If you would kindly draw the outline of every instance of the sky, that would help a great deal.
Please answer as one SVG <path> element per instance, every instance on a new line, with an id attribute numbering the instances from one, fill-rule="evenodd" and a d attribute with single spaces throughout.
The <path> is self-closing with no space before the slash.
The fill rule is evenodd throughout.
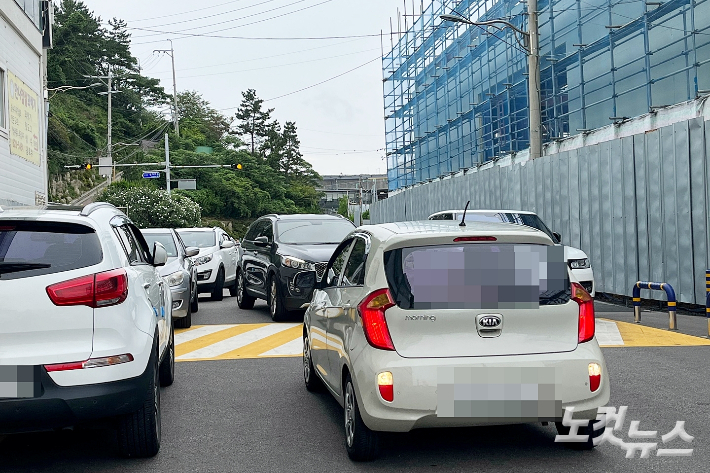
<path id="1" fill-rule="evenodd" d="M 105 22 L 114 17 L 126 20 L 132 37 L 132 54 L 139 59 L 143 74 L 160 79 L 167 92 L 172 93 L 172 74 L 170 56 L 152 52 L 157 49 L 170 49 L 169 39 L 173 40 L 177 91 L 195 90 L 226 116 L 232 119 L 246 89 L 254 89 L 279 122 L 296 121 L 303 155 L 321 175 L 386 173 L 380 32 L 390 33 L 390 17 L 396 28 L 397 9 L 404 10 L 404 0 L 204 0 L 200 2 L 185 0 L 83 0 Z M 373 35 L 368 37 L 307 40 L 299 38 L 312 37 L 356 36 Z M 390 42 L 389 34 L 385 34 L 385 53 Z M 412 2 L 408 0 L 407 10 L 410 15 Z M 288 39 L 254 39 L 250 38 L 292 38 Z"/>

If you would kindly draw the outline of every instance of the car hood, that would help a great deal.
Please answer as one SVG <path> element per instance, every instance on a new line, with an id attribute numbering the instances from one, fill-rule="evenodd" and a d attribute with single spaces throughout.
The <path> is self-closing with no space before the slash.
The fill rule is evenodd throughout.
<path id="1" fill-rule="evenodd" d="M 588 258 L 587 254 L 583 251 L 579 249 L 573 247 L 565 246 L 564 248 L 565 260 L 576 259 L 581 259 Z"/>
<path id="2" fill-rule="evenodd" d="M 339 244 L 332 244 L 298 245 L 286 244 L 280 243 L 278 249 L 278 253 L 282 255 L 292 256 L 310 262 L 327 262 L 330 258 Z"/>
<path id="3" fill-rule="evenodd" d="M 180 259 L 176 257 L 169 257 L 165 265 L 160 268 L 159 272 L 162 277 L 167 276 L 175 272 L 179 271 L 182 267 L 180 263 Z"/>

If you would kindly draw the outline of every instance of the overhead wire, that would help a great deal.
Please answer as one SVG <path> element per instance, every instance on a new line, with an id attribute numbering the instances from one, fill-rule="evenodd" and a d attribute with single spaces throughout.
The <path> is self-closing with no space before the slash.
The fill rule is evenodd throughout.
<path id="1" fill-rule="evenodd" d="M 202 11 L 230 4 L 238 3 L 244 0 L 233 0 L 219 4 L 191 10 L 176 13 L 149 18 L 145 18 L 132 20 L 128 20 L 131 22 L 138 22 L 151 20 L 171 17 L 183 15 L 196 12 L 198 11 Z"/>
<path id="2" fill-rule="evenodd" d="M 202 17 L 192 18 L 175 22 L 158 25 L 150 25 L 143 28 L 161 28 L 167 26 L 201 20 L 217 16 L 221 16 L 238 11 L 244 10 L 250 8 L 272 2 L 277 0 L 264 0 L 262 2 L 228 11 Z M 208 25 L 191 28 L 187 29 L 196 29 L 208 26 L 212 26 L 242 19 L 261 14 L 266 13 L 272 10 L 268 10 L 252 15 L 246 17 L 238 18 Z M 307 0 L 299 0 L 291 4 L 284 5 L 275 9 L 274 10 L 288 6 L 292 5 L 295 3 L 300 3 Z M 127 29 L 136 29 L 130 27 Z"/>

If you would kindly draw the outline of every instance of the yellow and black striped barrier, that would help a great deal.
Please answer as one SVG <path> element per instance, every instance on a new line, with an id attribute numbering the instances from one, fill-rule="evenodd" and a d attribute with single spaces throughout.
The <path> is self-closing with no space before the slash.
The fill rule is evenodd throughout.
<path id="1" fill-rule="evenodd" d="M 676 311 L 677 302 L 675 292 L 672 286 L 667 283 L 660 283 L 639 281 L 634 285 L 632 293 L 634 310 L 634 323 L 641 323 L 641 304 L 640 289 L 659 290 L 664 290 L 667 294 L 669 318 L 669 330 L 678 330 L 677 326 Z M 706 274 L 706 285 L 710 284 L 710 269 Z M 710 295 L 706 295 L 706 303 L 710 300 Z M 710 291 L 710 286 L 708 286 L 708 291 Z M 710 321 L 709 323 L 709 331 L 710 329 Z"/>

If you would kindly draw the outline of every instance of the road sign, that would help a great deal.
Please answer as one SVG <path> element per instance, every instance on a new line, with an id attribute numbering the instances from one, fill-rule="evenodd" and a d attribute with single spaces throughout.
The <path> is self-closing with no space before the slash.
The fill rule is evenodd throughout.
<path id="1" fill-rule="evenodd" d="M 150 171 L 148 172 L 144 172 L 142 173 L 142 177 L 148 179 L 155 179 L 160 178 L 160 172 L 158 171 Z"/>

